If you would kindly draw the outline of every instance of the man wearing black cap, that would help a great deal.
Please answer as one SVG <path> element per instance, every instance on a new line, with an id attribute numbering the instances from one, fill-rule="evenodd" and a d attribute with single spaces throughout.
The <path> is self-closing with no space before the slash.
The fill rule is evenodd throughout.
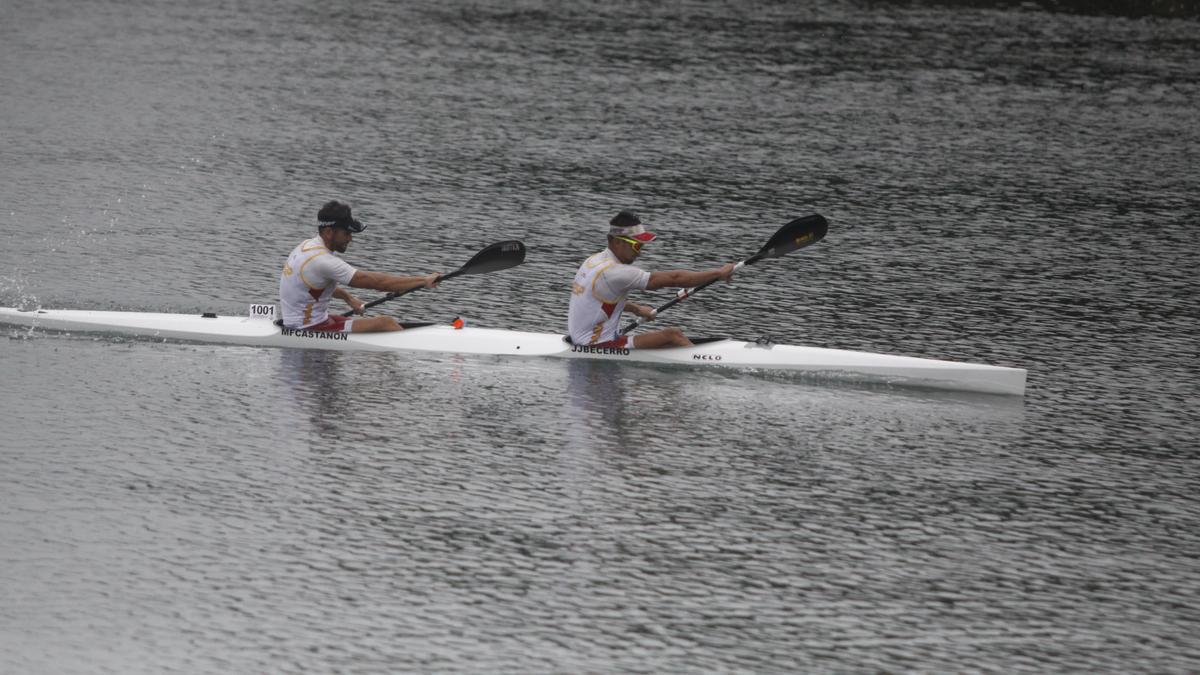
<path id="1" fill-rule="evenodd" d="M 318 212 L 318 236 L 300 243 L 289 255 L 280 279 L 280 292 L 284 327 L 316 331 L 349 332 L 374 332 L 403 330 L 394 318 L 386 316 L 350 319 L 328 313 L 329 298 L 336 297 L 350 305 L 354 312 L 362 314 L 364 303 L 338 284 L 389 292 L 402 292 L 422 286 L 429 288 L 435 287 L 440 274 L 434 273 L 424 276 L 403 276 L 358 270 L 333 254 L 345 252 L 354 234 L 362 232 L 366 226 L 352 217 L 350 206 L 336 201 L 329 201 Z"/>
<path id="2" fill-rule="evenodd" d="M 571 341 L 577 345 L 624 348 L 651 348 L 689 346 L 693 343 L 676 327 L 642 333 L 636 336 L 618 336 L 622 311 L 653 320 L 653 308 L 626 301 L 631 290 L 654 290 L 667 287 L 691 288 L 716 279 L 731 280 L 735 266 L 734 262 L 704 271 L 679 270 L 660 272 L 646 272 L 633 265 L 643 246 L 657 237 L 654 233 L 647 231 L 636 213 L 626 210 L 620 212 L 610 221 L 606 249 L 588 258 L 575 275 L 569 309 L 568 326 Z"/>

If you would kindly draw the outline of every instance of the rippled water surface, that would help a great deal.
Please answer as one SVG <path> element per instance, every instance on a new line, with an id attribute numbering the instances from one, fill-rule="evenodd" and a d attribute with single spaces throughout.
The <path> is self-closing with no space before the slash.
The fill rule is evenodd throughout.
<path id="1" fill-rule="evenodd" d="M 6 6 L 0 29 L 0 305 L 241 314 L 247 302 L 275 302 L 279 266 L 328 198 L 348 199 L 368 226 L 344 257 L 360 268 L 409 273 L 454 269 L 490 241 L 522 238 L 530 256 L 520 269 L 455 280 L 382 307 L 404 318 L 527 330 L 563 331 L 571 274 L 602 243 L 603 225 L 618 208 L 637 208 L 661 235 L 641 261 L 649 269 L 707 266 L 747 256 L 788 219 L 818 211 L 832 223 L 821 244 L 753 268 L 663 315 L 692 335 L 719 335 L 1018 366 L 1030 371 L 1025 398 L 965 395 L 753 374 L 445 355 L 344 354 L 200 345 L 0 328 L 0 673 L 1061 671 L 1180 672 L 1199 670 L 1196 292 L 1200 256 L 1200 33 L 1197 21 L 890 3 L 318 3 L 296 0 L 234 4 L 50 0 Z"/>

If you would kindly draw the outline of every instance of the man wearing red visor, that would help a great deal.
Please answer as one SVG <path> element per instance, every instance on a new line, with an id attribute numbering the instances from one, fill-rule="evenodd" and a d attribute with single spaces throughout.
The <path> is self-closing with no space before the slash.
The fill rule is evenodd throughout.
<path id="1" fill-rule="evenodd" d="M 423 276 L 401 276 L 379 272 L 357 270 L 333 254 L 345 252 L 355 233 L 361 233 L 366 226 L 352 217 L 350 206 L 333 200 L 323 205 L 317 214 L 318 236 L 300 243 L 289 255 L 280 277 L 280 292 L 284 327 L 316 331 L 349 332 L 377 332 L 402 330 L 402 326 L 391 316 L 351 319 L 329 314 L 328 306 L 331 296 L 345 301 L 357 314 L 362 314 L 364 303 L 341 286 L 372 289 L 387 292 L 403 292 L 422 286 L 429 288 L 436 286 L 440 274 L 434 273 Z"/>
<path id="2" fill-rule="evenodd" d="M 619 336 L 621 312 L 628 312 L 649 320 L 653 320 L 653 308 L 628 302 L 627 295 L 631 290 L 655 290 L 661 288 L 690 288 L 716 279 L 731 280 L 735 266 L 734 262 L 704 271 L 682 270 L 647 272 L 633 265 L 644 245 L 654 240 L 657 235 L 647 231 L 636 213 L 624 209 L 610 221 L 606 249 L 589 257 L 581 266 L 575 276 L 569 308 L 568 328 L 571 341 L 577 345 L 629 348 L 653 348 L 687 346 L 693 344 L 679 328 L 673 327 L 642 333 L 635 336 Z"/>

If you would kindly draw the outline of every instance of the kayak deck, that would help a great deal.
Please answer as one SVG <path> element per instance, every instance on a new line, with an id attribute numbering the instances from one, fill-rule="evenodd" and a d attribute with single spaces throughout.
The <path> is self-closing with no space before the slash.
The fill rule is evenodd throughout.
<path id="1" fill-rule="evenodd" d="M 101 332 L 222 344 L 270 347 L 373 351 L 414 351 L 561 358 L 579 358 L 706 367 L 738 368 L 769 371 L 797 371 L 896 384 L 1019 396 L 1024 394 L 1026 373 L 1024 369 L 825 348 L 750 342 L 722 338 L 703 340 L 692 346 L 649 350 L 602 348 L 574 345 L 558 334 L 429 324 L 397 332 L 375 333 L 325 333 L 281 328 L 269 319 L 232 316 L 80 310 L 27 310 L 0 306 L 0 323 L 66 331 Z"/>

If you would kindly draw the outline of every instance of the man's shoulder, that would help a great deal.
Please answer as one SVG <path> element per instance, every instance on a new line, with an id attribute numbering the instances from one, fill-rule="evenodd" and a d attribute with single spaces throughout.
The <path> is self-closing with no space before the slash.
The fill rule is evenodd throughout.
<path id="1" fill-rule="evenodd" d="M 341 283 L 349 283 L 352 276 L 359 271 L 335 253 L 330 250 L 328 255 L 316 254 L 311 259 L 314 265 L 328 278 L 336 280 Z"/>
<path id="2" fill-rule="evenodd" d="M 594 270 L 598 267 L 602 266 L 606 266 L 617 261 L 614 258 L 610 263 L 607 248 L 605 250 L 595 253 L 586 258 L 581 264 L 579 270 L 581 273 L 588 270 Z"/>
<path id="3" fill-rule="evenodd" d="M 588 258 L 587 262 L 594 266 L 599 264 L 604 266 L 608 269 L 626 269 L 641 270 L 636 265 L 622 262 L 611 250 L 606 248 Z"/>
<path id="4" fill-rule="evenodd" d="M 323 250 L 327 252 L 329 251 L 320 237 L 314 237 L 303 241 L 296 247 L 299 251 L 305 253 Z"/>
<path id="5" fill-rule="evenodd" d="M 640 286 L 644 278 L 650 274 L 635 265 L 624 263 L 614 258 L 610 264 L 606 264 L 599 272 L 599 277 L 612 288 L 635 288 Z"/>

